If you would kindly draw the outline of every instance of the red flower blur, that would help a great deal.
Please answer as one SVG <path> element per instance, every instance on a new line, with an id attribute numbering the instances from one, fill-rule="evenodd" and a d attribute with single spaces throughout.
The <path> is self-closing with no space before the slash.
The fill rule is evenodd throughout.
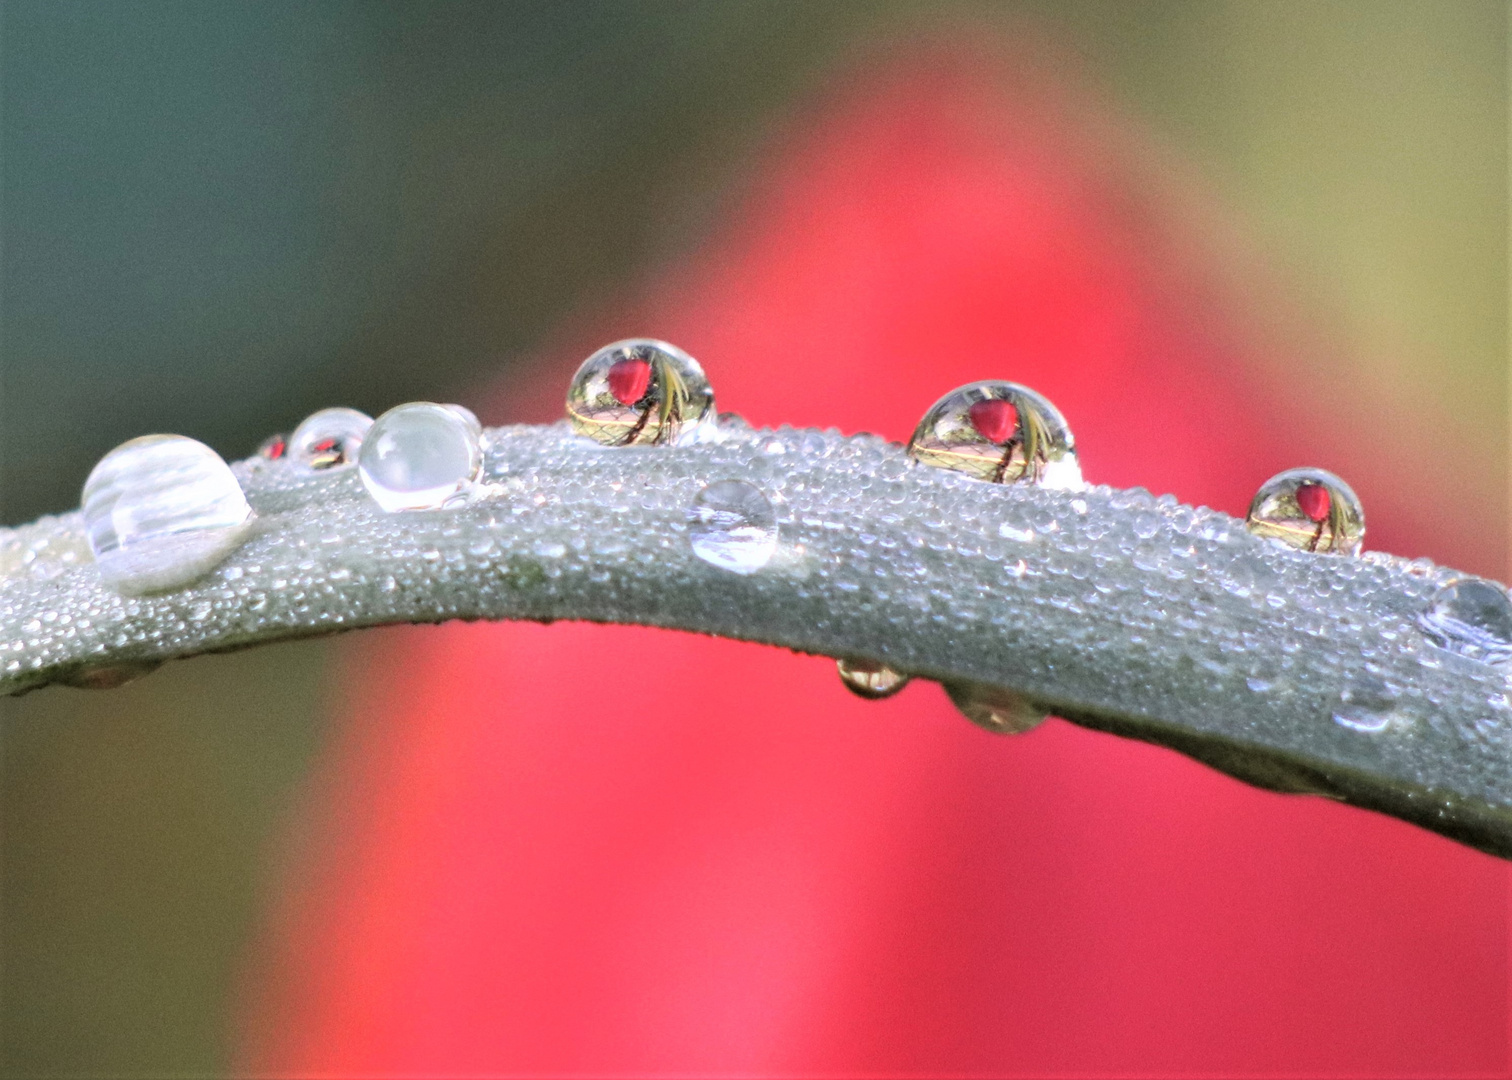
<path id="1" fill-rule="evenodd" d="M 1507 921 L 1503 864 L 1383 816 L 1249 788 L 1172 753 L 1051 722 L 1026 737 L 994 737 L 963 721 L 933 684 L 872 704 L 845 693 L 829 660 L 688 635 L 612 626 L 454 625 L 375 632 L 352 642 L 341 674 L 341 721 L 302 815 L 306 835 L 252 966 L 243 1060 L 249 1069 L 302 1075 L 1322 1073 L 1471 1075 L 1506 1068 Z M 605 341 L 638 334 L 671 339 L 704 362 L 720 404 L 759 424 L 831 425 L 903 439 L 936 396 L 970 379 L 1009 378 L 1045 392 L 1070 419 L 1091 481 L 1142 486 L 1242 514 L 1260 480 L 1286 466 L 1318 463 L 1347 475 L 1370 509 L 1375 545 L 1496 571 L 1484 524 L 1465 514 L 1427 533 L 1421 493 L 1456 482 L 1401 463 L 1345 404 L 1335 425 L 1298 424 L 1283 384 L 1329 388 L 1325 375 L 1265 359 L 1273 343 L 1184 217 L 1214 214 L 1092 104 L 1015 59 L 958 50 L 853 79 L 769 153 L 742 212 L 696 253 L 557 341 L 534 386 L 501 392 L 495 419 L 550 419 L 576 361 Z"/>

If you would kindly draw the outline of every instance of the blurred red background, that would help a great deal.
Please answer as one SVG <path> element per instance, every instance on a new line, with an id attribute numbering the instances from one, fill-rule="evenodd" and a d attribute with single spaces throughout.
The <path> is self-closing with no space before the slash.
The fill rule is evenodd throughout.
<path id="1" fill-rule="evenodd" d="M 934 684 L 873 704 L 847 695 L 826 659 L 636 627 L 454 625 L 372 632 L 345 649 L 340 724 L 307 788 L 280 893 L 243 976 L 242 1068 L 286 1075 L 966 1075 L 1501 1075 L 1507 1068 L 1507 874 L 1505 864 L 1385 817 L 1249 788 L 1172 753 L 1052 721 L 1025 737 L 994 737 L 961 720 Z M 1220 243 L 1222 212 L 1188 176 L 1046 61 L 943 44 L 875 59 L 802 107 L 693 257 L 568 320 L 525 383 L 502 385 L 481 412 L 489 422 L 552 420 L 573 366 L 600 343 L 634 334 L 667 337 L 702 360 L 722 407 L 759 424 L 833 425 L 902 440 L 937 395 L 972 378 L 1013 378 L 1046 393 L 1071 420 L 1091 482 L 1141 486 L 1241 515 L 1259 481 L 1282 468 L 1310 463 L 1340 471 L 1363 495 L 1373 546 L 1502 576 L 1501 532 L 1450 461 L 1401 452 L 1402 433 L 1446 422 L 1431 403 L 1350 385 L 1336 335 L 1239 245 Z"/>

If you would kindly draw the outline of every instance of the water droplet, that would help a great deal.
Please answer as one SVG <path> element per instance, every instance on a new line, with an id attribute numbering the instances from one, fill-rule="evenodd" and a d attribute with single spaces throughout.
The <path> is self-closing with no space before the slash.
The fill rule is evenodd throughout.
<path id="1" fill-rule="evenodd" d="M 446 404 L 445 407 L 451 410 L 461 417 L 480 438 L 483 431 L 483 426 L 474 412 L 466 407 L 459 404 Z"/>
<path id="2" fill-rule="evenodd" d="M 688 510 L 688 536 L 694 554 L 707 563 L 738 574 L 750 574 L 764 567 L 777 549 L 778 529 L 774 508 L 758 488 L 741 480 L 722 480 L 707 485 L 695 497 Z"/>
<path id="3" fill-rule="evenodd" d="M 1367 675 L 1359 678 L 1341 693 L 1338 704 L 1331 718 L 1340 725 L 1359 732 L 1374 733 L 1382 731 L 1391 723 L 1398 695 L 1381 679 Z"/>
<path id="4" fill-rule="evenodd" d="M 1500 663 L 1512 659 L 1512 600 L 1500 585 L 1479 578 L 1465 578 L 1452 581 L 1440 588 L 1417 621 L 1434 645 L 1459 655 L 1489 663 Z"/>
<path id="5" fill-rule="evenodd" d="M 837 670 L 843 685 L 852 692 L 865 699 L 874 700 L 890 697 L 901 691 L 910 682 L 911 677 L 885 664 L 876 661 L 853 659 L 839 659 L 837 663 Z"/>
<path id="6" fill-rule="evenodd" d="M 91 473 L 81 494 L 85 531 L 102 578 L 123 593 L 139 593 L 174 588 L 191 582 L 219 563 L 241 543 L 253 513 L 229 466 L 212 449 L 192 439 L 174 435 L 150 435 L 127 441 L 105 455 Z"/>
<path id="7" fill-rule="evenodd" d="M 994 685 L 969 682 L 950 682 L 942 685 L 954 705 L 967 719 L 991 732 L 1002 734 L 1019 734 L 1032 730 L 1046 719 L 1048 713 L 1020 694 Z"/>
<path id="8" fill-rule="evenodd" d="M 84 665 L 57 677 L 59 683 L 81 689 L 99 690 L 116 688 L 152 672 L 162 665 L 160 660 L 141 660 L 137 661 L 122 661 L 105 665 Z"/>
<path id="9" fill-rule="evenodd" d="M 1342 479 L 1327 471 L 1313 468 L 1300 468 L 1281 472 L 1265 482 L 1254 497 L 1246 519 L 1246 526 L 1251 533 L 1303 550 L 1353 555 L 1359 552 L 1365 529 L 1363 510 L 1358 497 Z"/>
<path id="10" fill-rule="evenodd" d="M 359 474 L 370 495 L 387 512 L 438 509 L 467 490 L 480 472 L 482 456 L 478 433 L 466 418 L 447 406 L 426 402 L 411 402 L 388 410 L 375 421 L 363 442 L 359 457 Z"/>
<path id="11" fill-rule="evenodd" d="M 357 410 L 341 407 L 321 409 L 307 417 L 290 436 L 287 452 L 290 460 L 304 469 L 318 471 L 351 467 L 358 459 L 363 442 L 373 424 L 372 418 Z"/>
<path id="12" fill-rule="evenodd" d="M 566 412 L 575 430 L 607 446 L 669 445 L 690 439 L 705 422 L 714 420 L 714 396 L 701 367 L 692 357 L 668 343 L 647 339 L 630 339 L 612 344 L 591 355 L 580 367 L 569 386 Z"/>
<path id="13" fill-rule="evenodd" d="M 910 456 L 924 464 L 962 472 L 975 478 L 1000 483 L 1024 481 L 1055 488 L 1080 488 L 1084 486 L 1070 429 L 1061 414 L 1048 399 L 1019 384 L 992 381 L 967 384 L 940 398 L 922 418 L 907 447 Z"/>
<path id="14" fill-rule="evenodd" d="M 281 432 L 270 436 L 261 443 L 256 452 L 257 456 L 265 460 L 271 461 L 278 460 L 284 457 L 287 451 L 288 437 Z"/>

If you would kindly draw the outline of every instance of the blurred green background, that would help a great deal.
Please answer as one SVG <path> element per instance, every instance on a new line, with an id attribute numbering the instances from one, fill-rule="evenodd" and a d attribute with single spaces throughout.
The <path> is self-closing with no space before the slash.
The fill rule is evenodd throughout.
<path id="1" fill-rule="evenodd" d="M 1275 267 L 1341 329 L 1358 376 L 1388 393 L 1430 396 L 1463 420 L 1470 441 L 1503 450 L 1483 467 L 1505 508 L 1507 485 L 1508 8 L 1501 2 L 1066 2 L 1031 4 L 709 2 L 434 4 L 386 2 L 136 3 L 6 1 L 0 25 L 0 509 L 7 524 L 71 506 L 93 461 L 120 440 L 148 431 L 181 431 L 235 458 L 320 405 L 343 403 L 374 412 L 413 397 L 470 402 L 571 312 L 693 245 L 791 104 L 838 73 L 855 50 L 965 24 L 1048 40 L 1164 152 L 1186 162 Z M 226 1069 L 229 995 L 239 956 L 278 856 L 274 842 L 323 729 L 325 643 L 302 643 L 178 664 L 109 695 L 56 689 L 5 703 L 0 722 L 0 1067 L 6 1075 L 216 1073 Z"/>

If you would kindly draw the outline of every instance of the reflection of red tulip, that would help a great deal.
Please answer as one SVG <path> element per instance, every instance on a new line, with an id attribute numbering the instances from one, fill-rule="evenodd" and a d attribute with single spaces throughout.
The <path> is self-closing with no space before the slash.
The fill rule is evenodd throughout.
<path id="1" fill-rule="evenodd" d="M 1321 524 L 1328 518 L 1331 506 L 1331 499 L 1326 486 L 1314 483 L 1300 484 L 1295 493 L 1295 498 L 1299 508 L 1310 521 Z"/>
<path id="2" fill-rule="evenodd" d="M 296 1074 L 957 1073 L 1470 1073 L 1504 1068 L 1506 1049 L 1506 871 L 1501 863 L 1384 817 L 1248 788 L 1171 753 L 1052 722 L 1025 737 L 996 737 L 967 724 L 928 683 L 878 703 L 845 694 L 831 662 L 689 635 L 586 625 L 453 625 L 374 632 L 351 643 L 343 721 L 304 814 L 314 839 L 284 878 L 284 897 L 251 971 L 246 1066 Z M 646 332 L 678 342 L 702 360 L 723 406 L 759 424 L 835 425 L 902 438 L 943 390 L 978 378 L 1009 378 L 1043 390 L 1070 416 L 1089 478 L 1241 511 L 1259 478 L 1283 468 L 1313 429 L 1282 414 L 1296 393 L 1266 387 L 1236 321 L 1171 223 L 1183 217 L 1143 189 L 1088 110 L 981 60 L 939 54 L 858 86 L 777 154 L 743 216 L 694 257 L 557 344 L 536 392 L 548 419 L 576 361 L 604 341 Z M 1469 517 L 1440 520 L 1439 545 L 1475 544 Z M 1361 447 L 1352 462 L 1369 488 L 1373 455 Z"/>
<path id="3" fill-rule="evenodd" d="M 650 363 L 642 358 L 633 357 L 619 360 L 611 366 L 607 374 L 607 380 L 611 393 L 619 403 L 625 406 L 632 406 L 639 402 L 645 394 L 650 382 L 652 373 Z"/>
<path id="4" fill-rule="evenodd" d="M 989 399 L 973 403 L 968 410 L 968 418 L 977 432 L 990 443 L 1001 445 L 1007 442 L 1013 437 L 1018 425 L 1017 409 L 1010 402 L 1000 399 Z"/>

